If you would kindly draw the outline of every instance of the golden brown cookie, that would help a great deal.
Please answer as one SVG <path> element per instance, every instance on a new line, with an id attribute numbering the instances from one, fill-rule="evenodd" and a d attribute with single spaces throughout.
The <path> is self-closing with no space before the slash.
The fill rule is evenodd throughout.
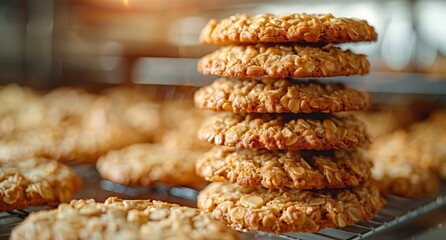
<path id="1" fill-rule="evenodd" d="M 138 185 L 149 186 L 158 183 L 162 183 L 171 185 L 190 186 L 198 186 L 203 185 L 204 181 L 196 175 L 194 168 L 196 160 L 202 152 L 175 149 L 170 147 L 156 144 L 137 144 L 118 150 L 112 151 L 101 157 L 97 163 L 97 169 L 102 177 L 116 183 L 130 185 Z"/>
<path id="2" fill-rule="evenodd" d="M 299 14 L 284 14 L 280 15 L 266 14 L 251 15 L 245 14 L 238 14 L 225 19 L 219 20 L 211 19 L 202 31 L 200 37 L 201 42 L 206 43 L 223 45 L 247 43 L 266 43 L 270 42 L 274 43 L 295 42 L 307 42 L 311 43 L 318 42 L 327 42 L 336 43 L 366 41 L 376 41 L 377 35 L 373 27 L 364 20 L 349 18 L 337 18 L 330 14 L 310 14 L 303 13 Z"/>
<path id="3" fill-rule="evenodd" d="M 360 147 L 369 143 L 369 139 L 364 124 L 351 115 L 339 116 L 331 114 L 258 114 L 252 113 L 248 114 L 224 112 L 216 114 L 204 121 L 198 132 L 199 138 L 210 143 L 217 145 L 223 145 L 231 147 L 255 149 L 258 148 L 289 150 L 318 150 L 341 149 Z"/>
<path id="4" fill-rule="evenodd" d="M 95 202 L 95 200 L 74 200 L 69 204 L 62 204 L 57 209 L 34 212 L 23 222 L 12 231 L 11 239 L 131 239 L 225 239 L 229 240 L 239 239 L 237 233 L 229 229 L 222 223 L 216 220 L 212 219 L 210 215 L 200 210 L 159 201 L 141 200 L 122 200 L 112 196 L 103 203 Z"/>
<path id="5" fill-rule="evenodd" d="M 384 203 L 376 186 L 362 186 L 352 189 L 304 190 L 286 188 L 279 190 L 275 189 L 240 187 L 227 183 L 212 183 L 198 194 L 197 203 L 199 208 L 211 213 L 214 218 L 223 220 L 230 227 L 240 231 L 257 230 L 276 233 L 291 232 L 316 232 L 326 227 L 342 227 L 353 224 L 359 221 L 369 221 Z"/>
<path id="6" fill-rule="evenodd" d="M 316 151 L 277 151 L 240 149 L 224 147 L 215 147 L 205 154 L 197 161 L 196 168 L 197 174 L 209 181 L 215 182 L 228 181 L 240 186 L 274 188 L 282 188 L 286 187 L 304 189 L 340 188 L 351 187 L 355 187 L 362 183 L 367 182 L 370 177 L 371 162 L 358 152 L 354 150 Z"/>
<path id="7" fill-rule="evenodd" d="M 222 78 L 216 80 L 210 85 L 203 87 L 196 92 L 195 97 L 195 103 L 197 107 L 217 111 L 221 111 L 271 113 L 285 113 L 289 112 L 296 113 L 326 113 L 333 112 L 362 110 L 366 108 L 371 104 L 367 93 L 352 89 L 341 83 L 323 83 L 315 81 L 295 81 L 283 79 L 278 80 L 264 78 L 260 80 L 253 79 L 249 80 L 245 80 Z"/>
<path id="8" fill-rule="evenodd" d="M 201 58 L 198 63 L 197 68 L 199 72 L 205 75 L 213 75 L 231 77 L 255 77 L 288 78 L 329 77 L 367 74 L 369 71 L 369 63 L 363 54 L 355 54 L 349 50 L 345 50 L 329 45 L 321 47 L 294 45 L 269 45 L 258 44 L 238 46 L 234 45 L 223 47 Z"/>
<path id="9" fill-rule="evenodd" d="M 374 165 L 372 169 L 372 175 L 383 193 L 396 195 L 406 197 L 413 197 L 423 195 L 432 194 L 438 191 L 440 184 L 438 176 L 433 172 L 423 167 L 412 158 L 418 156 L 411 156 L 407 154 L 410 148 L 411 134 L 403 130 L 399 130 L 377 138 L 377 139 L 367 151 L 367 155 L 373 160 Z"/>
<path id="10" fill-rule="evenodd" d="M 66 202 L 81 188 L 81 180 L 70 168 L 55 161 L 42 158 L 29 158 L 27 159 L 15 159 L 18 161 L 0 161 L 0 211 L 10 211 L 16 209 L 23 209 L 29 206 L 46 205 L 56 205 L 61 202 Z"/>

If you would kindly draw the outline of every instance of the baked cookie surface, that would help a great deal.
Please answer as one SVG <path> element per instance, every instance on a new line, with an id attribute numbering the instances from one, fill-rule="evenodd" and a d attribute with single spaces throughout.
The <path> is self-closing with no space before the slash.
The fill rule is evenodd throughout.
<path id="1" fill-rule="evenodd" d="M 261 148 L 272 150 L 278 149 L 283 150 L 318 150 L 341 149 L 360 147 L 369 143 L 369 139 L 364 124 L 353 116 L 349 115 L 317 114 L 258 114 L 254 113 L 246 114 L 238 113 L 222 112 L 210 117 L 204 121 L 198 132 L 199 138 L 212 144 L 232 147 L 252 149 Z"/>
<path id="2" fill-rule="evenodd" d="M 158 183 L 162 183 L 171 185 L 194 186 L 202 185 L 204 181 L 196 175 L 194 166 L 197 158 L 201 155 L 201 152 L 177 149 L 157 144 L 137 144 L 118 150 L 111 151 L 99 159 L 97 163 L 97 169 L 102 177 L 116 183 L 128 185 L 138 185 L 149 186 Z"/>
<path id="3" fill-rule="evenodd" d="M 227 183 L 212 183 L 198 194 L 198 207 L 212 214 L 214 218 L 223 220 L 232 228 L 240 231 L 257 230 L 277 233 L 288 232 L 316 232 L 326 227 L 342 227 L 353 224 L 359 221 L 366 221 L 371 219 L 384 203 L 376 186 L 363 186 L 351 189 L 336 189 L 315 191 L 292 189 L 287 188 L 279 190 L 274 189 L 240 187 Z"/>
<path id="4" fill-rule="evenodd" d="M 257 44 L 255 45 L 246 45 L 238 46 L 234 45 L 223 47 L 201 58 L 198 62 L 197 69 L 201 74 L 231 77 L 255 77 L 286 78 L 291 77 L 295 78 L 326 77 L 357 75 L 367 74 L 369 71 L 369 63 L 364 54 L 355 54 L 349 50 L 345 50 L 329 45 L 319 47 L 296 45 L 271 45 Z"/>
<path id="5" fill-rule="evenodd" d="M 200 35 L 200 41 L 204 43 L 224 45 L 233 44 L 251 43 L 300 42 L 307 42 L 311 43 L 318 42 L 327 42 L 336 43 L 366 41 L 377 41 L 377 34 L 372 26 L 371 26 L 364 20 L 348 18 L 337 18 L 330 14 L 310 14 L 302 13 L 300 14 L 285 14 L 281 15 L 265 14 L 252 15 L 244 14 L 238 14 L 225 19 L 219 20 L 211 19 L 202 31 Z"/>
<path id="6" fill-rule="evenodd" d="M 341 188 L 350 187 L 354 187 L 369 180 L 371 174 L 370 169 L 372 165 L 370 161 L 357 151 L 351 150 L 319 151 L 284 151 L 252 150 L 223 147 L 215 147 L 205 154 L 197 161 L 196 168 L 197 174 L 209 181 L 216 182 L 228 181 L 239 186 L 274 188 L 283 188 L 285 187 L 303 189 Z"/>
<path id="7" fill-rule="evenodd" d="M 56 161 L 42 158 L 30 158 L 16 161 L 0 161 L 0 211 L 10 211 L 16 209 L 23 209 L 29 206 L 46 205 L 56 205 L 61 202 L 66 202 L 81 188 L 81 180 L 70 168 Z"/>
<path id="8" fill-rule="evenodd" d="M 285 113 L 289 112 L 296 113 L 322 113 L 362 110 L 368 108 L 370 104 L 370 100 L 367 93 L 352 89 L 341 83 L 323 83 L 315 81 L 307 81 L 305 82 L 282 79 L 265 79 L 257 80 L 220 78 L 216 80 L 210 85 L 201 88 L 195 94 L 195 105 L 200 108 L 216 111 L 228 111 L 250 113 L 248 112 L 269 113 Z"/>
<path id="9" fill-rule="evenodd" d="M 212 219 L 210 215 L 200 210 L 159 201 L 141 200 L 122 200 L 112 196 L 102 203 L 91 200 L 74 200 L 69 204 L 63 204 L 54 210 L 34 212 L 23 222 L 12 231 L 11 239 L 137 239 L 238 239 L 238 235 L 220 222 Z"/>

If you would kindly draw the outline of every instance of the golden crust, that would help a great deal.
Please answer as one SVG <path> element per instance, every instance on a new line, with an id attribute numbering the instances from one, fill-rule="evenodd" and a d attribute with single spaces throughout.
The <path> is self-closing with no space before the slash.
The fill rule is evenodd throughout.
<path id="1" fill-rule="evenodd" d="M 367 93 L 352 89 L 341 83 L 323 83 L 315 81 L 301 82 L 296 82 L 284 79 L 271 79 L 251 80 L 245 79 L 241 80 L 237 79 L 233 79 L 222 78 L 214 81 L 211 85 L 203 87 L 195 93 L 195 106 L 202 108 L 217 111 L 228 111 L 250 113 L 248 112 L 269 113 L 321 113 L 362 110 L 369 107 L 370 103 L 369 97 Z"/>
<path id="2" fill-rule="evenodd" d="M 257 230 L 277 233 L 288 232 L 316 232 L 326 227 L 342 227 L 353 224 L 359 221 L 369 221 L 384 203 L 376 186 L 366 185 L 351 189 L 335 189 L 314 191 L 284 188 L 279 190 L 273 189 L 240 187 L 227 183 L 211 183 L 198 196 L 198 207 L 212 214 L 214 218 L 223 220 L 230 227 L 240 231 Z"/>
<path id="3" fill-rule="evenodd" d="M 364 124 L 352 116 L 347 115 L 340 116 L 329 114 L 238 114 L 226 112 L 216 114 L 204 121 L 198 133 L 199 138 L 210 143 L 217 145 L 223 145 L 231 147 L 254 149 L 259 148 L 289 150 L 318 150 L 341 149 L 360 147 L 369 143 L 369 139 Z"/>
<path id="4" fill-rule="evenodd" d="M 319 47 L 296 45 L 269 45 L 257 44 L 253 45 L 236 46 L 234 45 L 223 47 L 201 58 L 198 63 L 197 71 L 205 75 L 213 75 L 231 77 L 260 77 L 281 78 L 294 77 L 292 78 L 326 77 L 357 75 L 367 74 L 369 71 L 369 63 L 363 54 L 355 54 L 349 50 L 344 50 L 330 45 Z"/>
<path id="5" fill-rule="evenodd" d="M 211 19 L 202 31 L 200 35 L 200 41 L 204 43 L 223 45 L 249 43 L 249 44 L 260 43 L 308 42 L 310 43 L 319 42 L 342 43 L 346 42 L 377 41 L 377 34 L 372 26 L 371 26 L 364 20 L 349 18 L 337 18 L 330 14 L 310 14 L 302 13 L 300 14 L 284 14 L 280 15 L 266 14 L 251 15 L 245 14 L 238 14 L 225 19 L 219 20 Z"/>
<path id="6" fill-rule="evenodd" d="M 355 187 L 369 180 L 371 174 L 370 169 L 373 164 L 361 154 L 353 150 L 317 151 L 280 151 L 258 150 L 250 150 L 221 147 L 215 147 L 205 154 L 197 161 L 196 170 L 199 175 L 212 182 L 227 181 L 240 186 L 274 188 L 282 188 L 286 187 L 304 189 L 342 188 L 351 187 Z"/>
<path id="7" fill-rule="evenodd" d="M 210 215 L 200 210 L 159 201 L 141 200 L 122 200 L 112 196 L 103 203 L 95 202 L 95 200 L 74 200 L 69 204 L 62 204 L 57 209 L 32 213 L 29 217 L 12 231 L 11 239 L 136 239 L 228 239 L 239 239 L 237 233 L 227 228 L 220 222 L 212 219 Z"/>
<path id="8" fill-rule="evenodd" d="M 44 205 L 56 205 L 61 202 L 66 202 L 81 188 L 81 180 L 70 168 L 56 161 L 42 158 L 30 158 L 28 159 L 23 159 L 19 161 L 9 162 L 0 161 L 0 211 L 10 211 L 16 209 L 23 209 L 29 206 Z"/>

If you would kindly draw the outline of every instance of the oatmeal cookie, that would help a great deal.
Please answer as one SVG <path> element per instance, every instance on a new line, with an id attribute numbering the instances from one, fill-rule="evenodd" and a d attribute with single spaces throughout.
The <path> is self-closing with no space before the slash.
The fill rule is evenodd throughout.
<path id="1" fill-rule="evenodd" d="M 364 54 L 355 54 L 349 50 L 345 50 L 329 45 L 321 47 L 295 45 L 271 45 L 257 44 L 238 46 L 234 45 L 223 47 L 201 58 L 198 63 L 197 71 L 205 75 L 213 75 L 231 77 L 260 77 L 281 78 L 294 77 L 292 78 L 326 77 L 358 75 L 368 74 L 369 70 L 369 63 Z"/>
<path id="2" fill-rule="evenodd" d="M 240 231 L 257 230 L 276 233 L 291 232 L 316 232 L 326 227 L 343 227 L 361 221 L 369 221 L 384 203 L 376 186 L 366 185 L 351 189 L 304 190 L 285 188 L 279 190 L 275 189 L 240 187 L 227 183 L 211 183 L 198 196 L 198 207 L 212 214 L 214 218 L 222 220 L 232 228 Z"/>
<path id="3" fill-rule="evenodd" d="M 369 107 L 370 103 L 369 97 L 367 93 L 352 89 L 341 83 L 323 83 L 315 81 L 296 82 L 291 80 L 283 79 L 278 80 L 264 78 L 260 80 L 253 79 L 247 80 L 222 78 L 216 80 L 210 85 L 203 87 L 196 92 L 195 97 L 195 104 L 197 107 L 216 111 L 221 111 L 271 113 L 285 113 L 289 112 L 296 113 L 325 113 L 334 112 L 363 110 Z"/>
<path id="4" fill-rule="evenodd" d="M 194 166 L 197 158 L 200 156 L 201 152 L 194 151 L 182 150 L 156 144 L 137 144 L 118 150 L 112 151 L 101 157 L 97 163 L 97 168 L 101 176 L 109 180 L 120 184 L 149 186 L 157 183 L 161 183 L 173 185 L 192 186 L 198 186 L 203 185 L 204 181 L 195 174 Z"/>
<path id="5" fill-rule="evenodd" d="M 371 162 L 358 152 L 354 150 L 314 151 L 280 151 L 240 149 L 224 147 L 215 147 L 198 159 L 196 166 L 197 174 L 212 182 L 228 181 L 241 186 L 256 187 L 261 186 L 267 188 L 282 188 L 286 187 L 304 189 L 340 188 L 355 187 L 362 183 L 367 182 L 371 176 L 370 169 L 372 166 Z"/>
<path id="6" fill-rule="evenodd" d="M 29 217 L 12 231 L 11 239 L 127 239 L 225 239 L 229 240 L 239 239 L 237 233 L 229 229 L 222 223 L 216 220 L 212 219 L 210 215 L 200 210 L 159 201 L 141 200 L 122 200 L 112 196 L 103 203 L 95 202 L 95 200 L 74 200 L 69 204 L 62 204 L 56 209 L 31 213 Z"/>
<path id="7" fill-rule="evenodd" d="M 42 158 L 29 158 L 15 161 L 0 161 L 0 211 L 10 211 L 16 209 L 23 209 L 29 206 L 46 205 L 56 205 L 61 202 L 66 202 L 81 188 L 81 180 L 70 168 L 56 161 Z"/>
<path id="8" fill-rule="evenodd" d="M 251 15 L 245 14 L 238 14 L 225 19 L 219 20 L 211 19 L 202 31 L 200 35 L 200 41 L 204 43 L 223 45 L 249 43 L 262 43 L 307 42 L 311 43 L 320 42 L 326 42 L 337 43 L 367 41 L 377 41 L 377 34 L 373 27 L 368 24 L 365 20 L 350 18 L 338 18 L 330 14 L 311 14 L 302 13 L 298 14 L 284 14 L 280 15 L 266 14 Z"/>
<path id="9" fill-rule="evenodd" d="M 212 144 L 232 147 L 254 149 L 259 148 L 289 150 L 318 150 L 341 149 L 360 147 L 369 143 L 369 139 L 364 124 L 353 116 L 349 115 L 338 116 L 331 114 L 259 114 L 253 113 L 247 114 L 226 112 L 222 112 L 211 117 L 204 121 L 198 132 L 199 138 Z"/>

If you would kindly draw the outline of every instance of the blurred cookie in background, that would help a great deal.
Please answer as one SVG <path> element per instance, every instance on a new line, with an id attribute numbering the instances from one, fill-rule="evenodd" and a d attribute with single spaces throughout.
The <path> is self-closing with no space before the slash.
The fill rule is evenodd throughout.
<path id="1" fill-rule="evenodd" d="M 386 108 L 380 107 L 382 108 L 376 108 L 371 110 L 363 111 L 355 113 L 355 116 L 365 123 L 369 134 L 372 139 L 375 139 L 381 136 L 393 131 L 397 129 L 403 129 L 408 127 L 412 123 L 416 120 L 414 113 L 404 108 L 394 108 L 390 107 Z"/>
<path id="2" fill-rule="evenodd" d="M 155 138 L 155 142 L 177 149 L 182 149 L 198 151 L 205 151 L 210 149 L 213 145 L 200 140 L 197 135 L 197 132 L 201 124 L 206 117 L 212 114 L 211 112 L 203 111 L 194 107 L 192 99 L 187 98 L 183 101 L 167 101 L 161 105 L 160 118 L 160 127 Z"/>
<path id="3" fill-rule="evenodd" d="M 442 178 L 446 180 L 446 111 L 442 109 L 433 112 L 425 121 L 419 122 L 411 126 L 410 131 L 410 137 L 407 146 L 407 154 L 412 162 L 419 164 L 423 167 L 435 172 Z"/>
<path id="4" fill-rule="evenodd" d="M 381 191 L 385 194 L 391 194 L 406 197 L 411 197 L 432 194 L 438 191 L 440 184 L 439 177 L 433 172 L 417 163 L 413 157 L 417 158 L 421 153 L 414 155 L 409 154 L 410 142 L 412 137 L 410 132 L 405 130 L 398 130 L 385 135 L 381 136 L 371 145 L 370 149 L 366 150 L 366 155 L 373 161 L 372 176 L 376 181 Z"/>
<path id="5" fill-rule="evenodd" d="M 198 177 L 195 172 L 195 163 L 201 154 L 200 152 L 185 150 L 181 150 L 158 144 L 136 144 L 119 150 L 111 151 L 99 159 L 97 163 L 97 167 L 98 171 L 102 177 L 113 182 L 126 185 L 151 186 L 160 183 L 175 186 L 180 186 L 199 187 L 204 186 L 205 182 L 202 178 Z"/>
<path id="6" fill-rule="evenodd" d="M 117 88 L 107 89 L 100 95 L 88 93 L 79 89 L 66 87 L 54 89 L 43 96 L 21 87 L 13 85 L 0 90 L 0 99 L 7 110 L 0 110 L 0 158 L 4 160 L 11 160 L 34 156 L 44 156 L 62 161 L 79 162 L 95 162 L 99 156 L 111 150 L 121 148 L 132 144 L 151 141 L 155 134 L 155 130 L 159 128 L 159 104 L 152 101 L 150 95 L 141 90 L 134 90 L 130 88 Z"/>

